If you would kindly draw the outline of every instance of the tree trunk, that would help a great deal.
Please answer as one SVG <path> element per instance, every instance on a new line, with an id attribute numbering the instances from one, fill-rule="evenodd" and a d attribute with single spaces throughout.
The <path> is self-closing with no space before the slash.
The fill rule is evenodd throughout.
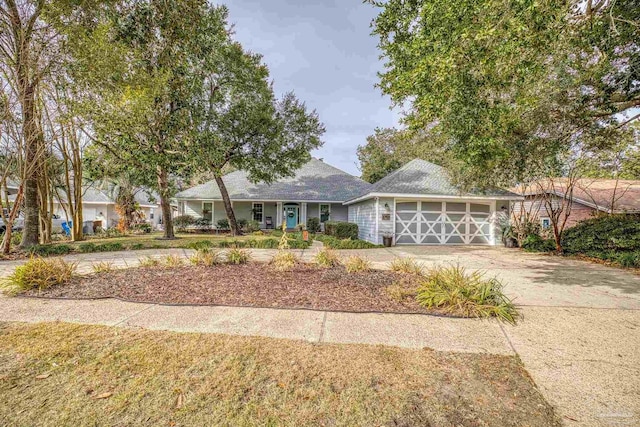
<path id="1" fill-rule="evenodd" d="M 171 215 L 170 194 L 167 172 L 162 167 L 158 166 L 157 171 L 157 177 L 159 193 L 160 197 L 162 214 L 164 225 L 164 233 L 163 237 L 166 239 L 175 239 L 173 220 Z"/>
<path id="2" fill-rule="evenodd" d="M 10 253 L 11 246 L 12 228 L 19 211 L 19 207 L 22 202 L 23 192 L 23 187 L 21 186 L 19 190 L 14 203 L 9 213 L 9 216 L 4 218 L 4 221 L 6 228 L 1 244 L 2 248 L 2 253 L 6 254 Z"/>
<path id="3" fill-rule="evenodd" d="M 40 153 L 38 153 L 39 145 L 39 134 L 38 126 L 36 122 L 35 99 L 35 91 L 25 82 L 19 85 L 22 89 L 20 94 L 23 120 L 23 141 L 25 145 L 24 190 L 24 223 L 22 239 L 20 246 L 21 249 L 27 249 L 39 243 L 39 221 L 38 178 L 40 170 L 39 159 Z"/>
<path id="4" fill-rule="evenodd" d="M 233 236 L 241 235 L 242 234 L 237 223 L 235 216 L 228 193 L 226 186 L 223 181 L 222 177 L 216 174 L 215 179 L 222 196 L 225 209 L 229 224 L 230 229 Z"/>

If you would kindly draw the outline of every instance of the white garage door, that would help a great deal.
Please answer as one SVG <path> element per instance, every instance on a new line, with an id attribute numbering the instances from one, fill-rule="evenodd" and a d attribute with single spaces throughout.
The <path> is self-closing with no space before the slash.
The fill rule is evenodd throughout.
<path id="1" fill-rule="evenodd" d="M 395 224 L 396 244 L 491 244 L 491 205 L 482 203 L 419 201 L 398 201 L 396 205 Z"/>

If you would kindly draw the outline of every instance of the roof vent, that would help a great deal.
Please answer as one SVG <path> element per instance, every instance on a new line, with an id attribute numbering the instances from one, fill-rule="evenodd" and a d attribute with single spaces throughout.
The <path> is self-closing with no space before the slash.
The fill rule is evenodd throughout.
<path id="1" fill-rule="evenodd" d="M 323 162 L 323 158 L 318 158 L 319 161 Z"/>

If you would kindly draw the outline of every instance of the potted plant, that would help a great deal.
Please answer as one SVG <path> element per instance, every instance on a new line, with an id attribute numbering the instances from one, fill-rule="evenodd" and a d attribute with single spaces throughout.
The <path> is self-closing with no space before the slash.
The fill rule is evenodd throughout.
<path id="1" fill-rule="evenodd" d="M 392 233 L 383 233 L 383 245 L 386 247 L 391 247 L 393 244 L 393 237 L 394 237 Z"/>

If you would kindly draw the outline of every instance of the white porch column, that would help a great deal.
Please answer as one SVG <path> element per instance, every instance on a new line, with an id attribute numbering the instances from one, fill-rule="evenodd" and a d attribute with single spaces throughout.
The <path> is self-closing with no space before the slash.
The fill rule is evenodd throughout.
<path id="1" fill-rule="evenodd" d="M 307 218 L 307 204 L 306 202 L 302 202 L 301 205 L 301 214 L 300 223 L 305 224 L 306 226 Z"/>
<path id="2" fill-rule="evenodd" d="M 283 219 L 282 217 L 283 209 L 282 202 L 277 202 L 276 211 L 277 209 L 275 227 L 273 227 L 277 229 L 281 228 Z"/>

